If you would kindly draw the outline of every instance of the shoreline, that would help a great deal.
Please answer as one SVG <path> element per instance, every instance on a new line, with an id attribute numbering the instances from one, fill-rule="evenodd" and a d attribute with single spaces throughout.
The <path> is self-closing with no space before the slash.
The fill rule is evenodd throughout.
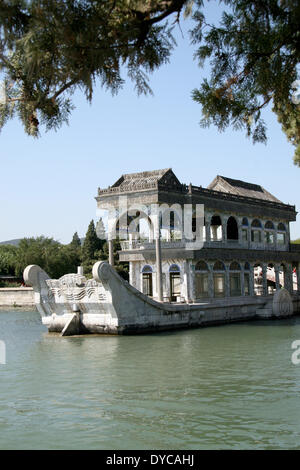
<path id="1" fill-rule="evenodd" d="M 30 308 L 35 309 L 34 292 L 32 287 L 11 287 L 13 288 L 7 287 L 9 288 L 0 288 L 0 309 L 12 307 L 15 308 L 27 308 L 32 307 Z"/>

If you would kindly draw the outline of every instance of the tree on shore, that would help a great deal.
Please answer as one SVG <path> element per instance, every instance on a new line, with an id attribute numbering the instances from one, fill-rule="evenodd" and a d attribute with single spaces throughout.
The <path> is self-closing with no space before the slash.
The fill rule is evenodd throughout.
<path id="1" fill-rule="evenodd" d="M 121 247 L 119 239 L 114 239 L 113 242 L 113 249 L 114 267 L 118 274 L 124 279 L 128 281 L 129 281 L 129 263 L 127 262 L 120 262 L 118 253 L 121 249 Z M 106 262 L 109 258 L 109 251 L 108 244 L 105 240 L 101 253 L 98 253 L 99 259 L 106 260 Z"/>
<path id="2" fill-rule="evenodd" d="M 91 277 L 93 264 L 100 260 L 108 261 L 108 244 L 105 239 L 99 239 L 96 232 L 94 221 L 92 220 L 89 224 L 84 242 L 82 247 L 77 231 L 73 236 L 72 241 L 66 245 L 60 243 L 52 238 L 41 236 L 21 239 L 18 246 L 8 245 L 0 245 L 0 275 L 15 275 L 22 278 L 24 269 L 31 264 L 36 264 L 46 271 L 51 278 L 57 279 L 65 274 L 77 272 L 77 267 L 82 264 L 84 268 L 84 273 L 87 277 Z M 128 269 L 128 263 L 120 263 L 118 259 L 118 252 L 121 248 L 118 240 L 114 240 L 113 244 L 114 250 L 114 258 L 115 268 L 120 275 L 127 280 L 129 279 Z M 98 227 L 101 233 L 104 226 L 102 220 Z"/>
<path id="3" fill-rule="evenodd" d="M 2 244 L 4 245 L 0 245 L 0 274 L 3 275 L 15 275 L 15 266 L 16 254 L 18 249 L 17 246 Z"/>
<path id="4" fill-rule="evenodd" d="M 81 241 L 79 237 L 77 232 L 75 232 L 73 236 L 72 240 L 70 244 L 71 247 L 76 248 L 80 248 L 81 246 Z"/>
<path id="5" fill-rule="evenodd" d="M 18 276 L 22 276 L 25 267 L 31 264 L 37 264 L 48 273 L 49 276 L 56 279 L 68 273 L 76 272 L 78 263 L 78 253 L 68 245 L 63 245 L 51 238 L 41 236 L 36 238 L 25 238 L 21 240 L 15 254 L 15 274 Z"/>
<path id="6" fill-rule="evenodd" d="M 296 81 L 299 77 L 297 70 L 300 60 L 300 42 L 299 31 L 300 3 L 293 0 L 219 0 L 224 9 L 219 25 L 207 24 L 205 16 L 206 1 L 202 0 L 119 0 L 74 2 L 59 0 L 8 0 L 0 3 L 0 68 L 5 78 L 0 107 L 0 129 L 15 113 L 20 118 L 28 134 L 38 136 L 40 123 L 48 129 L 56 129 L 67 120 L 73 108 L 70 96 L 76 89 L 83 90 L 88 101 L 91 101 L 96 80 L 115 95 L 125 83 L 120 71 L 126 70 L 138 93 L 151 93 L 148 75 L 168 61 L 175 46 L 174 29 L 180 24 L 181 18 L 189 16 L 194 25 L 191 31 L 191 38 L 196 50 L 195 57 L 201 67 L 208 60 L 211 66 L 210 79 L 203 79 L 199 87 L 193 91 L 192 98 L 202 106 L 202 126 L 215 125 L 221 132 L 230 126 L 236 129 L 244 129 L 253 142 L 266 142 L 266 126 L 261 113 L 270 103 L 289 141 L 295 148 L 294 162 L 300 167 L 300 108 Z"/>
<path id="7" fill-rule="evenodd" d="M 105 239 L 105 228 L 102 219 L 100 218 L 95 227 L 95 224 L 93 220 L 90 222 L 82 248 L 82 263 L 84 270 L 84 274 L 89 277 L 92 275 L 92 267 L 99 260 L 108 261 L 109 258 L 108 243 Z M 114 266 L 116 270 L 124 279 L 129 280 L 129 268 L 128 263 L 120 263 L 118 252 L 121 248 L 119 240 L 113 240 L 113 248 Z"/>
<path id="8" fill-rule="evenodd" d="M 104 240 L 100 240 L 97 235 L 95 227 L 94 221 L 92 220 L 89 225 L 82 247 L 82 262 L 84 269 L 85 274 L 91 273 L 92 267 L 95 262 L 99 260 L 99 255 L 101 256 L 103 244 L 104 244 Z"/>

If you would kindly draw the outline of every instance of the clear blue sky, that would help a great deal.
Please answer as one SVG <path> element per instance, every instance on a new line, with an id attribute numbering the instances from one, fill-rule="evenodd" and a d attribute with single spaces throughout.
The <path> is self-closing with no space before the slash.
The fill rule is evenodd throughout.
<path id="1" fill-rule="evenodd" d="M 0 150 L 1 172 L 0 200 L 1 208 L 0 241 L 29 236 L 46 235 L 68 244 L 76 230 L 83 237 L 91 219 L 96 219 L 96 201 L 97 187 L 106 187 L 112 184 L 124 173 L 171 167 L 181 182 L 207 186 L 217 174 L 260 184 L 285 203 L 295 204 L 300 209 L 299 181 L 300 171 L 292 162 L 293 148 L 287 141 L 274 115 L 269 111 L 264 115 L 268 126 L 268 145 L 253 144 L 245 136 L 244 132 L 227 131 L 221 134 L 214 128 L 200 129 L 201 107 L 191 100 L 191 90 L 198 86 L 207 71 L 199 69 L 193 58 L 193 51 L 186 33 L 187 25 L 183 23 L 184 38 L 178 33 L 178 45 L 169 64 L 163 67 L 152 75 L 150 82 L 155 96 L 137 97 L 130 81 L 115 98 L 97 86 L 92 105 L 87 104 L 80 92 L 74 95 L 75 110 L 70 118 L 70 126 L 65 125 L 57 132 L 43 133 L 39 139 L 28 138 L 18 120 L 11 121 L 0 134 Z M 300 218 L 291 227 L 292 240 L 300 237 Z M 217 6 L 213 1 L 209 7 L 212 19 L 217 15 Z"/>

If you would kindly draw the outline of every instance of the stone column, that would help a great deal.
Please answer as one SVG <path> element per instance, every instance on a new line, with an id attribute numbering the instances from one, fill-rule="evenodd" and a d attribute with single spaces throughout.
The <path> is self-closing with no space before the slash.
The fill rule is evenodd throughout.
<path id="1" fill-rule="evenodd" d="M 163 301 L 163 297 L 162 278 L 162 271 L 161 250 L 161 245 L 160 236 L 159 232 L 156 236 L 155 244 L 156 250 L 156 267 L 157 275 L 156 279 L 157 283 L 157 291 L 158 299 L 159 301 Z"/>
<path id="2" fill-rule="evenodd" d="M 209 281 L 208 286 L 208 290 L 209 298 L 214 298 L 214 287 L 213 270 L 213 264 L 209 263 L 207 263 L 208 265 L 208 279 Z"/>
<path id="3" fill-rule="evenodd" d="M 279 265 L 275 264 L 277 265 L 274 266 L 275 274 L 276 290 L 279 290 L 280 288 L 280 278 L 279 274 L 280 268 L 279 270 Z"/>
<path id="4" fill-rule="evenodd" d="M 254 269 L 253 265 L 250 264 L 249 277 L 249 290 L 250 296 L 254 296 Z"/>
<path id="5" fill-rule="evenodd" d="M 189 278 L 189 297 L 191 302 L 195 302 L 196 298 L 195 291 L 195 267 L 191 259 L 189 262 L 188 260 Z"/>
<path id="6" fill-rule="evenodd" d="M 222 242 L 225 243 L 226 243 L 227 239 L 227 218 L 223 218 L 222 216 Z"/>
<path id="7" fill-rule="evenodd" d="M 226 297 L 230 297 L 230 287 L 229 270 L 229 264 L 227 263 L 225 263 L 225 295 Z"/>
<path id="8" fill-rule="evenodd" d="M 206 240 L 204 241 L 209 242 L 210 242 L 210 220 L 209 220 L 205 222 L 205 226 Z"/>
<path id="9" fill-rule="evenodd" d="M 241 244 L 242 242 L 242 218 L 238 217 L 237 219 L 238 229 L 238 243 Z"/>
<path id="10" fill-rule="evenodd" d="M 134 264 L 133 262 L 129 262 L 129 282 L 132 286 L 133 285 L 134 273 Z"/>
<path id="11" fill-rule="evenodd" d="M 241 267 L 240 281 L 241 283 L 241 295 L 244 296 L 245 296 L 245 280 L 244 276 L 245 272 L 244 267 L 244 263 L 240 263 Z"/>
<path id="12" fill-rule="evenodd" d="M 163 301 L 163 296 L 162 273 L 162 263 L 161 250 L 160 227 L 160 214 L 158 210 L 157 212 L 153 213 L 151 217 L 151 222 L 152 220 L 155 242 L 156 267 L 156 292 L 158 301 Z"/>
<path id="13" fill-rule="evenodd" d="M 185 286 L 185 294 L 186 302 L 190 303 L 193 299 L 194 301 L 193 291 L 194 277 L 192 269 L 192 261 L 187 259 L 184 263 L 184 280 L 186 285 Z"/>
<path id="14" fill-rule="evenodd" d="M 265 297 L 268 293 L 267 284 L 267 266 L 264 262 L 262 265 L 262 283 L 263 291 L 262 293 Z"/>
<path id="15" fill-rule="evenodd" d="M 286 236 L 285 245 L 288 246 L 289 246 L 290 242 L 290 234 L 289 223 L 287 223 L 286 226 Z"/>
<path id="16" fill-rule="evenodd" d="M 109 264 L 112 266 L 114 266 L 113 248 L 113 240 L 108 240 L 109 256 Z"/>
<path id="17" fill-rule="evenodd" d="M 291 293 L 293 293 L 293 284 L 292 269 L 292 265 L 290 264 L 288 264 L 286 270 L 286 289 Z"/>

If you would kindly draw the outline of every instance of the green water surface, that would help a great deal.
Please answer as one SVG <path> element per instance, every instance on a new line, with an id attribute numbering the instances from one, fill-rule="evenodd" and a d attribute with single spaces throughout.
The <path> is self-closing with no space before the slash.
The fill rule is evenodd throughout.
<path id="1" fill-rule="evenodd" d="M 291 343 L 300 338 L 300 318 L 276 321 L 245 323 L 199 329 L 138 336 L 85 336 L 62 338 L 58 335 L 49 335 L 41 322 L 38 312 L 2 311 L 0 315 L 0 339 L 6 343 L 6 365 L 0 365 L 0 449 L 248 449 L 300 449 L 300 367 L 291 363 Z"/>

